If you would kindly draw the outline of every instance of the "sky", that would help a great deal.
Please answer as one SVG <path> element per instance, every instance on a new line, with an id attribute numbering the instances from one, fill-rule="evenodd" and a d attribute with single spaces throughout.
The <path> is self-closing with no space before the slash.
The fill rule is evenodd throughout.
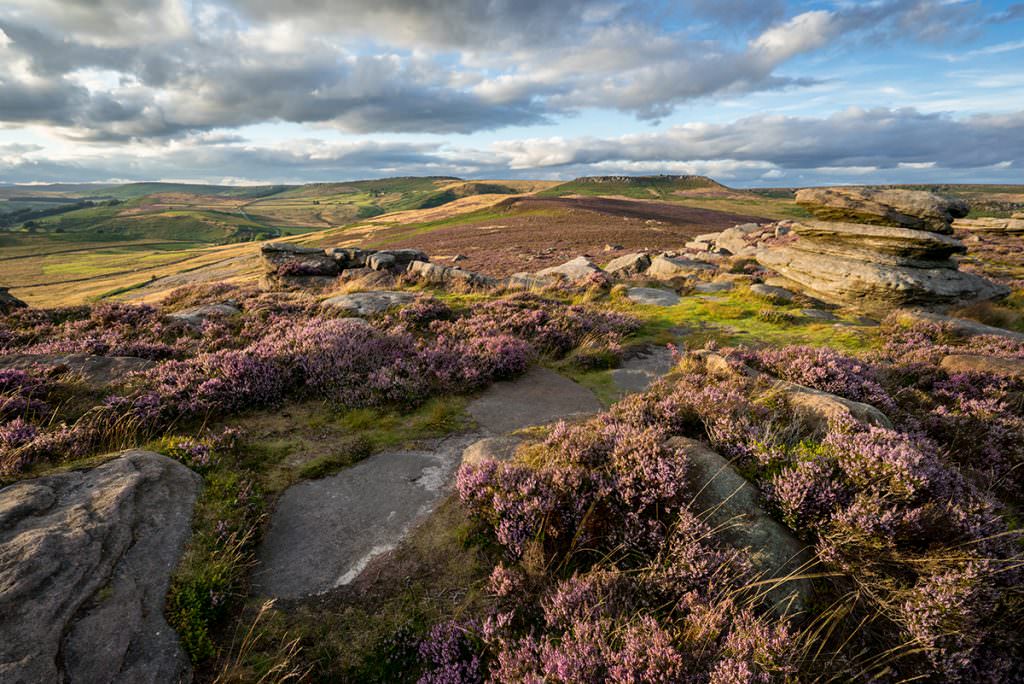
<path id="1" fill-rule="evenodd" d="M 798 1 L 772 0 L 225 0 L 0 0 L 0 183 L 164 180 L 234 184 L 315 182 L 408 175 L 451 175 L 469 178 L 566 179 L 584 175 L 703 174 L 732 186 L 800 186 L 846 183 L 1024 183 L 1024 2 L 945 0 Z"/>

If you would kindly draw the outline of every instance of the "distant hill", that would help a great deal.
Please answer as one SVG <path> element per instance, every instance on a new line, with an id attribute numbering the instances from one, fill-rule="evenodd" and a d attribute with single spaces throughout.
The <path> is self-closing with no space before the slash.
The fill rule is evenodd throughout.
<path id="1" fill-rule="evenodd" d="M 704 190 L 715 193 L 729 193 L 730 189 L 708 177 L 696 175 L 658 175 L 654 176 L 597 176 L 581 177 L 546 190 L 538 194 L 542 196 L 556 197 L 568 195 L 590 195 L 621 196 L 639 199 L 654 199 L 671 200 L 674 195 Z"/>
<path id="2" fill-rule="evenodd" d="M 179 193 L 211 196 L 245 198 L 254 198 L 263 197 L 282 192 L 293 186 L 281 185 L 253 186 L 231 186 L 169 183 L 157 182 L 140 182 L 114 186 L 108 186 L 94 189 L 81 193 L 82 197 L 108 198 L 125 200 L 138 198 L 160 193 Z"/>

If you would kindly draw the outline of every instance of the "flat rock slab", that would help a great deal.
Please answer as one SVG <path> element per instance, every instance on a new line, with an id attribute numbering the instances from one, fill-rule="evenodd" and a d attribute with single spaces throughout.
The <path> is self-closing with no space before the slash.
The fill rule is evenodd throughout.
<path id="1" fill-rule="evenodd" d="M 626 297 L 631 301 L 635 303 L 644 305 L 667 306 L 674 306 L 680 302 L 680 297 L 674 292 L 667 290 L 656 288 L 632 287 L 627 290 Z"/>
<path id="2" fill-rule="evenodd" d="M 654 382 L 674 367 L 674 361 L 671 353 L 667 347 L 653 347 L 624 361 L 620 367 L 611 371 L 612 380 L 616 387 L 626 392 L 640 392 L 645 390 Z"/>
<path id="3" fill-rule="evenodd" d="M 163 612 L 170 579 L 190 535 L 192 512 L 202 482 L 199 476 L 181 464 L 157 453 L 130 451 L 98 467 L 20 482 L 0 490 L 0 682 L 11 683 L 60 682 L 118 682 L 137 684 L 191 681 L 191 666 Z"/>
<path id="4" fill-rule="evenodd" d="M 382 313 L 393 307 L 410 303 L 416 299 L 416 295 L 412 293 L 396 291 L 369 291 L 340 295 L 329 298 L 320 303 L 322 307 L 348 312 L 356 316 L 364 316 Z"/>
<path id="5" fill-rule="evenodd" d="M 295 598 L 324 592 L 353 581 L 372 559 L 394 548 L 414 525 L 431 512 L 448 490 L 465 448 L 479 438 L 479 434 L 462 434 L 429 443 L 421 449 L 379 453 L 333 476 L 299 483 L 286 490 L 279 499 L 268 531 L 259 551 L 260 564 L 253 576 L 253 590 L 258 595 L 285 598 Z"/>
<path id="6" fill-rule="evenodd" d="M 553 371 L 543 368 L 534 368 L 515 381 L 495 383 L 469 404 L 467 410 L 482 429 L 494 434 L 502 434 L 529 426 L 546 424 L 575 415 L 595 413 L 604 409 L 591 390 Z"/>

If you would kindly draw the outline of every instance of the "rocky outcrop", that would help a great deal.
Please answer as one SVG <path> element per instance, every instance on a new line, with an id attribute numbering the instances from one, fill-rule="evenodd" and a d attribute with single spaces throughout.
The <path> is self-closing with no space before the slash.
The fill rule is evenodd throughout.
<path id="1" fill-rule="evenodd" d="M 323 249 L 306 247 L 287 243 L 267 243 L 261 246 L 261 256 L 267 273 L 284 277 L 293 276 L 334 276 L 340 273 L 341 268 L 333 256 L 326 253 Z"/>
<path id="2" fill-rule="evenodd" d="M 749 550 L 751 561 L 763 584 L 760 590 L 769 606 L 779 614 L 804 611 L 811 600 L 813 587 L 810 580 L 805 578 L 814 564 L 814 556 L 806 545 L 793 536 L 786 527 L 772 518 L 762 506 L 757 488 L 745 479 L 727 459 L 698 441 L 681 437 L 673 437 L 666 442 L 666 447 L 685 454 L 688 466 L 687 475 L 693 496 L 690 508 L 714 530 L 714 534 L 732 546 Z"/>
<path id="3" fill-rule="evenodd" d="M 0 681 L 12 683 L 69 682 L 177 683 L 191 680 L 190 663 L 163 614 L 169 582 L 189 535 L 192 512 L 201 484 L 200 477 L 176 461 L 152 452 L 130 451 L 99 467 L 24 481 L 0 490 Z"/>
<path id="4" fill-rule="evenodd" d="M 25 369 L 41 366 L 57 374 L 66 372 L 79 376 L 89 389 L 101 389 L 127 379 L 130 373 L 141 372 L 153 367 L 157 362 L 148 359 L 122 356 L 103 356 L 84 354 L 18 354 L 0 357 L 0 368 Z"/>
<path id="5" fill-rule="evenodd" d="M 7 288 L 0 287 L 0 314 L 7 314 L 18 308 L 27 308 L 27 304 L 16 297 L 10 294 Z"/>
<path id="6" fill-rule="evenodd" d="M 789 303 L 793 301 L 795 295 L 789 290 L 782 287 L 769 285 L 761 283 L 755 283 L 750 286 L 750 292 L 773 303 Z"/>
<path id="7" fill-rule="evenodd" d="M 540 277 L 551 276 L 558 278 L 563 278 L 574 282 L 584 279 L 593 274 L 602 272 L 602 269 L 585 256 L 580 256 L 563 264 L 538 271 L 536 275 Z"/>
<path id="8" fill-rule="evenodd" d="M 692 276 L 699 273 L 717 270 L 715 266 L 706 262 L 670 256 L 663 254 L 654 258 L 645 273 L 647 277 L 660 280 L 670 280 L 676 278 Z"/>
<path id="9" fill-rule="evenodd" d="M 990 217 L 969 219 L 965 218 L 955 220 L 952 227 L 956 230 L 977 233 L 994 233 L 1015 235 L 1024 233 L 1024 215 L 1018 217 L 1008 218 L 994 218 Z"/>
<path id="10" fill-rule="evenodd" d="M 407 268 L 407 273 L 428 284 L 447 285 L 458 284 L 483 287 L 498 285 L 498 280 L 484 275 L 454 267 L 449 267 L 418 260 L 410 263 Z"/>
<path id="11" fill-rule="evenodd" d="M 1005 358 L 986 355 L 964 354 L 953 354 L 943 358 L 940 363 L 940 367 L 950 373 L 981 373 L 1024 380 L 1024 359 L 1016 358 Z"/>
<path id="12" fill-rule="evenodd" d="M 954 219 L 966 217 L 970 207 L 962 200 L 945 198 L 932 193 L 899 189 L 877 189 L 854 187 L 850 188 L 834 187 L 830 188 L 808 188 L 797 191 L 796 202 L 818 218 L 834 221 L 848 221 L 856 223 L 896 226 L 947 234 L 952 233 L 951 223 Z"/>
<path id="13" fill-rule="evenodd" d="M 617 278 L 629 278 L 642 274 L 651 265 L 651 257 L 646 253 L 641 252 L 624 255 L 614 259 L 605 266 L 604 270 L 610 275 Z"/>
<path id="14" fill-rule="evenodd" d="M 828 301 L 870 307 L 880 305 L 904 305 L 939 306 L 994 298 L 1007 293 L 1007 289 L 974 274 L 959 271 L 955 256 L 966 251 L 962 243 L 949 235 L 952 217 L 966 214 L 967 207 L 959 200 L 946 200 L 931 194 L 902 190 L 833 189 L 821 188 L 798 192 L 798 201 L 805 207 L 822 215 L 866 217 L 873 220 L 872 224 L 813 221 L 792 224 L 791 231 L 796 240 L 757 252 L 757 261 L 813 295 Z M 900 225 L 877 225 L 873 223 L 892 223 Z"/>
<path id="15" fill-rule="evenodd" d="M 322 301 L 320 307 L 349 314 L 355 316 L 370 316 L 382 313 L 393 307 L 408 304 L 416 299 L 415 293 L 396 291 L 367 291 L 334 296 Z"/>
<path id="16" fill-rule="evenodd" d="M 488 460 L 503 461 L 512 459 L 519 446 L 524 441 L 521 437 L 513 435 L 503 435 L 505 436 L 483 438 L 471 444 L 463 451 L 461 464 L 475 465 Z"/>

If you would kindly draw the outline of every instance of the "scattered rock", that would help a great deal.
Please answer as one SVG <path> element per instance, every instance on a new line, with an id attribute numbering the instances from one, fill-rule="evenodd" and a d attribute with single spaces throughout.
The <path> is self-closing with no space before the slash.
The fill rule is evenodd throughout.
<path id="1" fill-rule="evenodd" d="M 510 289 L 525 289 L 529 290 L 536 289 L 541 289 L 552 285 L 557 282 L 557 278 L 550 276 L 541 276 L 525 272 L 520 272 L 510 276 L 503 281 L 503 284 Z"/>
<path id="2" fill-rule="evenodd" d="M 830 420 L 854 419 L 868 424 L 891 429 L 892 423 L 884 413 L 870 405 L 786 381 L 780 380 L 775 387 L 782 391 L 793 408 L 811 427 L 824 429 Z"/>
<path id="3" fill-rule="evenodd" d="M 952 232 L 951 224 L 953 219 L 966 217 L 969 210 L 967 203 L 961 200 L 944 198 L 932 193 L 898 189 L 844 188 L 809 188 L 796 191 L 796 203 L 821 219 L 895 226 L 948 234 Z"/>
<path id="4" fill-rule="evenodd" d="M 189 537 L 193 507 L 202 483 L 200 477 L 178 462 L 153 452 L 129 451 L 96 468 L 23 481 L 0 490 L 0 680 L 7 682 L 122 682 L 129 684 L 191 681 L 191 666 L 174 632 L 163 617 L 168 583 Z"/>
<path id="5" fill-rule="evenodd" d="M 134 357 L 120 356 L 103 356 L 83 354 L 58 355 L 54 354 L 17 354 L 0 357 L 0 368 L 29 369 L 35 366 L 43 366 L 59 373 L 63 368 L 72 374 L 80 375 L 86 386 L 92 389 L 100 389 L 125 380 L 130 373 L 146 371 L 157 364 L 152 360 Z"/>
<path id="6" fill-rule="evenodd" d="M 631 301 L 638 304 L 660 306 L 674 306 L 680 302 L 680 297 L 674 292 L 662 289 L 642 287 L 630 287 L 626 293 L 626 297 Z"/>
<path id="7" fill-rule="evenodd" d="M 381 271 L 390 270 L 397 267 L 398 263 L 396 257 L 392 254 L 384 252 L 378 252 L 367 256 L 365 262 L 367 267 L 375 271 Z"/>
<path id="8" fill-rule="evenodd" d="M 749 483 L 725 458 L 698 441 L 682 437 L 672 437 L 664 446 L 685 453 L 688 466 L 687 475 L 694 496 L 690 506 L 714 531 L 715 535 L 735 547 L 749 549 L 754 568 L 760 573 L 762 581 L 779 580 L 765 585 L 764 597 L 775 612 L 781 614 L 805 611 L 810 603 L 813 587 L 810 579 L 796 579 L 797 575 L 807 574 L 814 563 L 813 553 L 806 545 L 794 537 L 785 526 L 773 519 L 762 506 L 757 488 Z"/>
<path id="9" fill-rule="evenodd" d="M 604 252 L 609 252 L 616 251 L 624 249 L 623 245 L 613 244 L 606 244 L 603 249 Z"/>
<path id="10" fill-rule="evenodd" d="M 651 264 L 645 272 L 646 276 L 656 279 L 665 280 L 693 275 L 700 272 L 715 271 L 715 266 L 705 262 L 663 255 L 660 255 L 652 259 Z"/>
<path id="11" fill-rule="evenodd" d="M 628 278 L 641 274 L 650 266 L 651 262 L 650 256 L 645 253 L 634 253 L 618 257 L 607 264 L 604 270 L 614 277 L 623 278 Z"/>
<path id="12" fill-rule="evenodd" d="M 699 283 L 694 287 L 695 291 L 702 293 L 715 293 L 724 292 L 732 290 L 735 286 L 734 282 L 728 281 L 721 281 L 717 282 L 705 282 Z"/>
<path id="13" fill-rule="evenodd" d="M 492 286 L 497 284 L 497 280 L 483 275 L 452 267 L 448 267 L 421 261 L 413 261 L 408 266 L 407 272 L 412 275 L 428 283 L 435 284 L 443 284 L 460 283 L 473 286 Z"/>
<path id="14" fill-rule="evenodd" d="M 338 264 L 340 269 L 364 268 L 366 265 L 366 259 L 376 251 L 357 248 L 334 248 L 326 251 Z"/>
<path id="15" fill-rule="evenodd" d="M 612 380 L 618 389 L 627 392 L 640 392 L 646 390 L 649 386 L 671 370 L 674 364 L 672 354 L 666 346 L 655 346 L 633 355 L 626 359 L 620 366 L 610 372 Z"/>
<path id="16" fill-rule="evenodd" d="M 551 276 L 563 278 L 573 281 L 581 280 L 591 275 L 603 271 L 599 267 L 590 260 L 582 255 L 560 265 L 544 269 L 536 273 L 537 277 Z"/>
<path id="17" fill-rule="evenodd" d="M 1014 358 L 1006 358 L 984 355 L 957 354 L 944 357 L 940 363 L 940 367 L 950 373 L 984 373 L 1004 377 L 1014 378 L 1024 380 L 1024 359 Z"/>
<path id="18" fill-rule="evenodd" d="M 499 382 L 492 385 L 471 402 L 466 410 L 480 427 L 494 434 L 503 434 L 534 425 L 541 425 L 565 418 L 596 413 L 603 409 L 601 404 L 590 390 L 551 370 L 535 367 L 515 381 Z"/>
<path id="19" fill-rule="evenodd" d="M 512 459 L 517 449 L 522 442 L 520 437 L 508 435 L 504 436 L 483 438 L 471 444 L 462 453 L 462 464 L 477 464 L 483 461 L 490 460 L 502 461 Z"/>
<path id="20" fill-rule="evenodd" d="M 27 304 L 16 297 L 10 294 L 8 288 L 0 287 L 0 313 L 5 315 L 19 308 L 27 308 Z"/>
<path id="21" fill-rule="evenodd" d="M 757 283 L 750 286 L 750 291 L 754 294 L 775 303 L 789 303 L 793 301 L 795 295 L 790 291 L 782 287 Z"/>
<path id="22" fill-rule="evenodd" d="M 219 304 L 207 304 L 176 312 L 169 314 L 168 317 L 175 320 L 181 321 L 190 326 L 196 328 L 200 328 L 206 321 L 229 317 L 242 313 L 236 306 L 224 303 Z"/>
<path id="23" fill-rule="evenodd" d="M 836 320 L 836 316 L 831 312 L 819 309 L 802 309 L 798 312 L 806 318 L 819 321 L 832 321 Z"/>
<path id="24" fill-rule="evenodd" d="M 397 291 L 368 291 L 334 296 L 321 302 L 322 307 L 345 311 L 356 316 L 369 316 L 382 313 L 393 307 L 410 303 L 417 297 L 414 293 Z"/>

